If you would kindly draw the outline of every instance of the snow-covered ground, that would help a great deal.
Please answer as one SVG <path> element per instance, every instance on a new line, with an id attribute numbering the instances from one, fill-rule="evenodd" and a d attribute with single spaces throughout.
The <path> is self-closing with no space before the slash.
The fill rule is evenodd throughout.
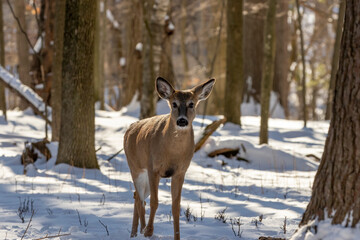
<path id="1" fill-rule="evenodd" d="M 233 232 L 231 222 L 240 222 L 240 231 L 238 224 L 233 226 L 235 233 L 240 232 L 242 239 L 257 239 L 261 236 L 267 236 L 289 238 L 298 226 L 302 214 L 310 198 L 312 183 L 318 163 L 304 155 L 311 154 L 321 157 L 328 128 L 328 122 L 308 122 L 308 128 L 304 129 L 301 121 L 289 121 L 281 119 L 269 119 L 269 145 L 258 146 L 259 117 L 242 117 L 243 128 L 232 124 L 226 124 L 217 130 L 209 139 L 203 148 L 195 154 L 186 176 L 182 194 L 180 225 L 182 239 L 239 239 Z M 110 161 L 106 160 L 123 147 L 123 135 L 130 124 L 137 120 L 138 110 L 134 102 L 120 112 L 102 111 L 96 110 L 96 148 L 102 147 L 97 153 L 101 170 L 84 170 L 65 165 L 55 165 L 57 149 L 57 142 L 49 145 L 53 156 L 47 163 L 43 158 L 37 161 L 34 168 L 28 168 L 27 176 L 23 176 L 23 166 L 19 163 L 25 141 L 39 140 L 44 137 L 44 121 L 30 112 L 9 111 L 7 124 L 1 116 L 0 119 L 0 239 L 20 239 L 23 235 L 31 217 L 31 209 L 35 213 L 23 239 L 34 239 L 52 235 L 69 234 L 60 239 L 128 239 L 130 234 L 133 210 L 133 193 L 134 189 L 124 153 L 122 152 Z M 153 239 L 173 239 L 173 231 L 171 208 L 170 180 L 162 178 L 159 189 L 159 206 L 155 219 Z M 221 147 L 239 147 L 241 156 L 251 163 L 223 157 L 208 158 L 206 154 Z M 193 123 L 197 140 L 201 134 L 201 115 Z M 164 113 L 169 110 L 164 102 L 158 103 L 159 113 Z M 225 211 L 223 215 L 227 223 L 215 219 L 220 211 Z M 205 126 L 218 117 L 209 115 L 205 120 Z M 187 208 L 191 213 L 191 218 L 188 223 L 184 214 Z M 24 224 L 18 214 L 20 209 L 24 210 Z M 136 239 L 145 239 L 140 233 Z M 149 212 L 149 203 L 147 205 L 147 217 Z"/>

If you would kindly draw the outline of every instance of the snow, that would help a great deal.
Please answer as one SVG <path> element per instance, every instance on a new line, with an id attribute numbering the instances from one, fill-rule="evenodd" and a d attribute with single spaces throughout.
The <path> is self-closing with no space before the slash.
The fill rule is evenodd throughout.
<path id="1" fill-rule="evenodd" d="M 302 128 L 302 122 L 273 118 L 269 120 L 269 145 L 258 145 L 258 137 L 260 118 L 255 116 L 242 117 L 243 128 L 233 124 L 226 124 L 218 129 L 195 155 L 185 177 L 182 194 L 180 225 L 181 239 L 238 239 L 234 235 L 229 219 L 240 218 L 242 239 L 257 239 L 261 236 L 267 236 L 288 238 L 293 235 L 310 198 L 312 183 L 318 164 L 305 156 L 308 152 L 321 157 L 328 128 L 328 121 L 308 122 L 308 128 Z M 124 151 L 110 161 L 106 160 L 123 147 L 123 135 L 130 124 L 138 120 L 139 106 L 135 96 L 130 105 L 120 111 L 96 111 L 96 149 L 102 148 L 96 153 L 101 170 L 80 169 L 64 164 L 55 165 L 58 143 L 54 141 L 48 145 L 53 157 L 46 162 L 43 157 L 27 168 L 27 176 L 23 176 L 23 167 L 19 162 L 25 141 L 41 140 L 45 136 L 43 120 L 29 112 L 8 111 L 8 123 L 0 116 L 0 217 L 0 238 L 20 239 L 29 223 L 31 206 L 35 211 L 31 224 L 25 235 L 25 239 L 41 238 L 47 235 L 71 234 L 60 239 L 129 239 L 133 212 L 133 186 Z M 161 179 L 159 187 L 159 206 L 155 218 L 153 239 L 173 239 L 173 230 L 171 208 L 170 179 Z M 213 158 L 208 158 L 207 153 L 222 147 L 236 147 L 240 149 L 240 156 L 250 161 L 250 163 L 220 156 Z M 193 123 L 196 140 L 202 133 L 202 116 L 198 116 Z M 169 109 L 165 101 L 159 101 L 158 106 L 158 114 L 168 113 Z M 23 224 L 17 212 L 28 202 L 29 209 L 25 214 Z M 227 220 L 224 224 L 214 218 L 224 208 Z M 187 223 L 184 213 L 188 207 L 194 217 Z M 221 116 L 205 116 L 205 126 Z M 286 234 L 281 230 L 286 216 Z M 149 213 L 149 197 L 146 206 L 146 218 Z M 321 239 L 333 239 L 324 232 Z M 139 233 L 137 239 L 148 239 Z M 104 227 L 99 221 L 107 227 L 109 235 Z M 324 229 L 329 229 L 325 222 Z"/>
<path id="2" fill-rule="evenodd" d="M 112 24 L 115 29 L 119 29 L 120 26 L 118 22 L 114 17 L 112 13 L 108 8 L 106 11 L 106 16 L 107 18 Z"/>
<path id="3" fill-rule="evenodd" d="M 33 105 L 40 111 L 44 113 L 45 111 L 45 105 L 41 97 L 36 93 L 29 87 L 23 84 L 20 80 L 16 78 L 4 68 L 0 65 L 0 78 L 22 95 Z M 48 119 L 51 120 L 51 107 L 47 106 Z"/>
<path id="4" fill-rule="evenodd" d="M 136 48 L 136 50 L 141 52 L 143 48 L 143 44 L 140 42 L 139 41 L 136 45 L 135 50 Z"/>
<path id="5" fill-rule="evenodd" d="M 125 57 L 121 57 L 119 61 L 120 66 L 124 67 L 126 64 L 126 58 Z"/>

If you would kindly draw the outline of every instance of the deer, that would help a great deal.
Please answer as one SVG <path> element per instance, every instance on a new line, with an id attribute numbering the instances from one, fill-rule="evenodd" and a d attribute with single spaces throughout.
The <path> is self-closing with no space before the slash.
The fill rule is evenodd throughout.
<path id="1" fill-rule="evenodd" d="M 128 164 L 135 188 L 134 197 L 134 204 L 132 228 L 130 237 L 136 237 L 137 235 L 139 220 L 141 225 L 140 232 L 146 237 L 152 237 L 154 229 L 154 219 L 156 211 L 158 207 L 158 189 L 160 178 L 171 178 L 172 216 L 173 214 L 174 239 L 180 239 L 179 219 L 180 211 L 181 193 L 185 175 L 193 156 L 195 147 L 192 123 L 196 115 L 196 108 L 199 102 L 207 99 L 211 92 L 215 83 L 215 79 L 211 79 L 191 89 L 185 90 L 175 90 L 173 86 L 164 78 L 158 77 L 155 82 L 157 94 L 168 102 L 170 109 L 170 113 L 165 115 L 160 115 L 140 120 L 130 125 L 124 136 L 124 149 Z M 150 196 L 150 213 L 147 226 L 145 222 L 145 199 Z"/>

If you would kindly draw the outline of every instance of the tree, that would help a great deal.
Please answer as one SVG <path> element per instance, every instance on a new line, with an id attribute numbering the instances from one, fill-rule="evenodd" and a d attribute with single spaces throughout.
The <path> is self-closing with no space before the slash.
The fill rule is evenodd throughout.
<path id="1" fill-rule="evenodd" d="M 306 66 L 305 59 L 304 40 L 302 26 L 302 17 L 300 13 L 300 9 L 299 0 L 296 0 L 296 5 L 298 17 L 298 27 L 300 34 L 300 47 L 301 51 L 302 67 L 302 82 L 301 80 L 302 88 L 302 107 L 303 113 L 304 127 L 306 127 L 307 123 L 307 114 L 306 95 Z"/>
<path id="2" fill-rule="evenodd" d="M 359 189 L 360 179 L 359 168 L 360 170 L 360 149 L 358 144 L 360 140 L 360 116 L 359 105 L 360 79 L 357 74 L 360 68 L 360 50 L 359 46 L 360 26 L 360 1 L 356 0 L 347 0 L 346 5 L 344 29 L 342 39 L 339 66 L 336 78 L 336 83 L 333 106 L 333 112 L 323 155 L 314 181 L 311 199 L 304 214 L 300 225 L 303 225 L 316 218 L 321 222 L 325 218 L 332 218 L 332 224 L 342 224 L 346 227 L 354 227 L 360 222 L 360 193 Z"/>
<path id="3" fill-rule="evenodd" d="M 4 67 L 5 67 L 5 55 L 4 38 L 3 19 L 3 13 L 2 2 L 0 2 L 0 65 Z M 0 83 L 0 110 L 2 110 L 2 113 L 6 121 L 7 118 L 6 109 L 5 87 L 3 83 Z"/>
<path id="4" fill-rule="evenodd" d="M 59 141 L 60 133 L 61 111 L 61 93 L 62 71 L 63 47 L 64 32 L 65 18 L 65 1 L 61 0 L 56 0 L 55 4 L 56 12 L 55 20 L 54 39 L 54 57 L 52 69 L 53 73 L 51 91 L 52 120 L 52 141 Z"/>
<path id="5" fill-rule="evenodd" d="M 242 46 L 242 18 L 243 0 L 228 0 L 226 9 L 227 23 L 227 34 L 226 57 L 226 82 L 224 106 L 224 114 L 227 120 L 228 121 L 237 124 L 241 125 L 241 119 L 240 121 L 241 113 L 241 107 L 243 87 L 243 60 L 242 53 L 243 55 Z"/>
<path id="6" fill-rule="evenodd" d="M 21 30 L 19 25 L 17 25 L 17 29 L 16 42 L 18 53 L 18 59 L 19 67 L 18 71 L 20 80 L 27 86 L 31 86 L 31 80 L 29 72 L 30 72 L 29 50 L 29 46 L 27 41 L 26 38 L 27 30 L 27 26 L 25 16 L 25 0 L 16 0 L 15 3 L 15 9 L 16 15 L 18 19 L 22 29 Z M 24 109 L 28 106 L 25 101 L 21 101 L 20 108 Z"/>
<path id="7" fill-rule="evenodd" d="M 338 18 L 336 30 L 336 35 L 333 52 L 331 71 L 330 83 L 329 86 L 327 103 L 325 119 L 329 121 L 332 113 L 332 107 L 333 99 L 335 88 L 335 81 L 339 63 L 340 49 L 341 39 L 343 27 L 345 11 L 345 6 L 346 2 L 345 0 L 341 0 L 340 2 Z"/>
<path id="8" fill-rule="evenodd" d="M 157 96 L 155 93 L 155 79 L 159 72 L 162 52 L 161 45 L 163 34 L 165 21 L 165 17 L 168 11 L 168 8 L 170 4 L 170 0 L 146 0 L 143 4 L 145 30 L 143 60 L 142 93 L 140 104 L 140 119 L 154 116 L 156 112 L 156 102 Z"/>
<path id="9" fill-rule="evenodd" d="M 269 112 L 270 94 L 272 89 L 273 83 L 274 71 L 275 51 L 276 49 L 275 32 L 276 10 L 277 0 L 268 0 L 268 9 L 266 21 L 265 25 L 264 38 L 265 41 L 264 46 L 264 51 L 263 70 L 261 86 L 261 114 L 260 137 L 260 144 L 268 143 L 268 124 Z"/>
<path id="10" fill-rule="evenodd" d="M 94 42 L 96 11 L 96 1 L 90 0 L 66 0 L 65 11 L 65 19 L 63 48 L 62 81 L 62 98 L 61 117 L 60 138 L 58 156 L 56 163 L 66 163 L 77 167 L 92 168 L 99 168 L 96 157 L 95 150 L 95 121 L 94 98 L 94 81 L 93 74 L 94 60 L 93 56 L 94 52 Z"/>

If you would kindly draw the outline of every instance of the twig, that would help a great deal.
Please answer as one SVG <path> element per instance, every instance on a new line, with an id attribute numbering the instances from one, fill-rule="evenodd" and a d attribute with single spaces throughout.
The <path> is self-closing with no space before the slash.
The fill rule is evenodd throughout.
<path id="1" fill-rule="evenodd" d="M 102 223 L 100 219 L 98 220 L 105 229 L 107 233 L 107 236 L 109 236 L 109 233 L 107 225 L 106 225 L 103 223 Z"/>
<path id="2" fill-rule="evenodd" d="M 22 234 L 21 240 L 23 239 L 26 233 L 30 226 L 30 224 L 35 213 L 34 209 L 33 211 L 32 209 L 32 213 L 27 226 L 23 235 Z"/>
<path id="3" fill-rule="evenodd" d="M 41 238 L 33 239 L 34 240 L 38 240 L 47 239 L 60 237 L 65 236 L 69 236 L 72 234 L 70 233 L 63 233 L 65 234 L 60 234 L 56 235 L 46 236 Z"/>
<path id="4" fill-rule="evenodd" d="M 109 161 L 113 159 L 115 157 L 121 152 L 124 150 L 122 149 L 121 149 L 113 155 L 106 160 Z"/>

